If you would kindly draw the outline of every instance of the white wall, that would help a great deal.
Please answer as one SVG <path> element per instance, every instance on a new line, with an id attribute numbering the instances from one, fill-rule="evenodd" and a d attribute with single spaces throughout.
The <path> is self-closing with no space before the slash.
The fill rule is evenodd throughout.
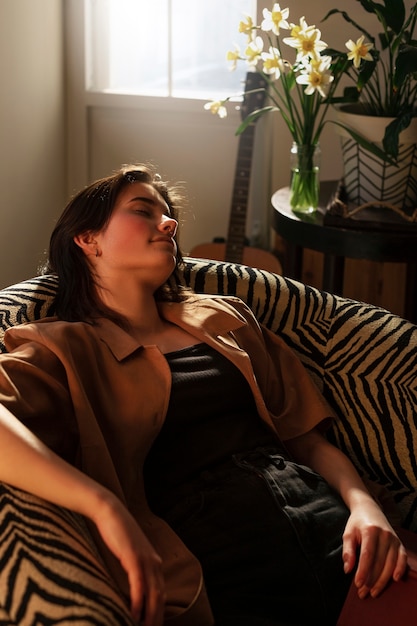
<path id="1" fill-rule="evenodd" d="M 94 107 L 90 112 L 89 134 L 91 138 L 89 154 L 89 168 L 90 178 L 94 179 L 126 162 L 136 163 L 145 161 L 154 163 L 163 177 L 174 182 L 182 181 L 183 192 L 187 199 L 187 206 L 182 215 L 181 231 L 181 244 L 187 251 L 192 243 L 210 242 L 213 236 L 224 236 L 225 218 L 229 213 L 231 181 L 234 173 L 236 150 L 234 133 L 237 125 L 237 116 L 230 118 L 219 124 L 217 119 L 192 104 L 188 112 L 162 109 L 158 114 L 153 110 L 106 108 Z"/>
<path id="2" fill-rule="evenodd" d="M 35 275 L 47 244 L 54 219 L 60 213 L 65 197 L 65 152 L 62 0 L 0 0 L 0 70 L 1 84 L 0 107 L 0 182 L 1 196 L 0 215 L 0 288 Z"/>

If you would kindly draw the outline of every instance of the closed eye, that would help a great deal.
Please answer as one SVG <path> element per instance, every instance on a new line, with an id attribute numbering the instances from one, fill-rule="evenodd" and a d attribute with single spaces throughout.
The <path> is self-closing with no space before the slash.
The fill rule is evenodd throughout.
<path id="1" fill-rule="evenodd" d="M 152 217 L 153 214 L 152 213 L 148 208 L 137 208 L 139 209 L 135 209 L 134 212 L 135 213 L 143 215 L 147 217 Z"/>
<path id="2" fill-rule="evenodd" d="M 163 214 L 167 215 L 167 217 L 171 217 L 171 213 L 168 205 L 164 202 L 158 202 L 152 197 L 142 196 L 138 196 L 133 198 L 129 202 L 132 204 L 136 204 L 137 209 L 136 207 L 135 211 L 144 213 L 146 212 L 150 215 L 152 215 L 154 211 L 160 208 L 163 210 Z"/>

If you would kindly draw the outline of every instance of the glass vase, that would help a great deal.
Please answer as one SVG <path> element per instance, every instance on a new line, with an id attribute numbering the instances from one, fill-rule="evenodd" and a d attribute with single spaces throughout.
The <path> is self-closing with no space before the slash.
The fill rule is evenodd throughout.
<path id="1" fill-rule="evenodd" d="M 312 145 L 301 145 L 294 142 L 291 149 L 291 170 L 290 193 L 290 206 L 294 213 L 310 214 L 317 210 L 319 202 L 319 194 L 320 148 L 318 144 Z"/>

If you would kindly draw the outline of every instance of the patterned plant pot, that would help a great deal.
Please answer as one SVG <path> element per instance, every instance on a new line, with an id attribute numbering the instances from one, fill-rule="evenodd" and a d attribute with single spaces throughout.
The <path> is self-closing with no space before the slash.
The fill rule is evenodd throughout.
<path id="1" fill-rule="evenodd" d="M 407 211 L 413 210 L 417 205 L 417 118 L 414 118 L 409 127 L 401 133 L 398 161 L 398 166 L 390 165 L 364 149 L 340 126 L 336 127 L 341 140 L 343 154 L 344 182 L 349 201 L 357 205 L 372 202 L 376 202 L 395 206 Z M 337 109 L 336 119 L 381 147 L 385 129 L 392 119 L 387 117 L 376 117 L 363 115 L 350 111 L 345 107 Z"/>

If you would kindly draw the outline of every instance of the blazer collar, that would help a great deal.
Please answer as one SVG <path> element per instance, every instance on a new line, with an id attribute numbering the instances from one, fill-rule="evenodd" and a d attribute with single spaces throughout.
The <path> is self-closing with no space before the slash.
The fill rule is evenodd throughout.
<path id="1" fill-rule="evenodd" d="M 221 297 L 214 297 L 206 295 L 190 295 L 181 302 L 160 302 L 158 307 L 163 318 L 185 329 L 202 341 L 206 338 L 214 338 L 224 335 L 245 325 L 245 319 Z M 95 325 L 99 337 L 109 348 L 116 359 L 121 361 L 144 346 L 111 320 L 100 318 Z"/>

